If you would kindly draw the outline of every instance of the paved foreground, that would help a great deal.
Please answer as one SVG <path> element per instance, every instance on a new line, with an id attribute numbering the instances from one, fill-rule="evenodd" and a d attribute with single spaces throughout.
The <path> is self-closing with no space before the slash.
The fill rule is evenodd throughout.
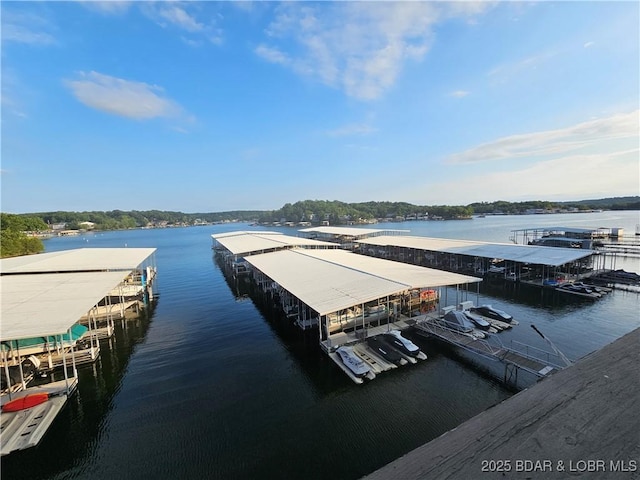
<path id="1" fill-rule="evenodd" d="M 640 479 L 640 328 L 609 345 L 480 414 L 448 432 L 367 476 L 365 480 L 497 479 Z"/>

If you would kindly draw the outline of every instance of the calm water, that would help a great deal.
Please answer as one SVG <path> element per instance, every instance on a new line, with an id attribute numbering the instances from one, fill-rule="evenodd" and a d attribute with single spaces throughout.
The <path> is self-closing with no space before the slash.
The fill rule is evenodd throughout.
<path id="1" fill-rule="evenodd" d="M 80 369 L 79 389 L 38 447 L 2 458 L 2 477 L 25 479 L 265 478 L 356 479 L 445 432 L 514 393 L 423 340 L 418 339 L 430 360 L 381 375 L 374 381 L 361 386 L 353 384 L 318 348 L 316 339 L 267 316 L 250 300 L 236 296 L 212 257 L 211 233 L 251 228 L 241 225 L 97 233 L 75 238 L 56 238 L 45 241 L 47 251 L 86 247 L 156 247 L 158 302 L 146 317 L 119 326 L 116 337 L 104 344 L 100 362 Z M 520 326 L 500 334 L 503 340 L 512 338 L 547 348 L 528 325 L 535 324 L 568 356 L 575 359 L 601 347 L 639 326 L 640 294 L 617 291 L 596 302 L 543 302 L 536 297 L 517 295 L 515 299 L 500 292 L 481 291 L 480 301 L 504 308 L 520 321 Z M 409 229 L 415 235 L 508 242 L 510 230 L 534 226 L 621 227 L 633 237 L 640 212 L 608 212 L 589 214 L 489 217 L 467 221 L 380 224 L 381 228 Z M 617 266 L 640 273 L 639 259 L 627 259 Z"/>

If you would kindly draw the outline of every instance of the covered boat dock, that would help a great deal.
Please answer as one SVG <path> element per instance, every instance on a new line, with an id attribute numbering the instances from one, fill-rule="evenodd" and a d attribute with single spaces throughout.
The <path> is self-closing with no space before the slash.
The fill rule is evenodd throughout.
<path id="1" fill-rule="evenodd" d="M 309 238 L 339 243 L 345 248 L 353 248 L 355 242 L 362 239 L 380 236 L 397 235 L 402 235 L 407 234 L 410 230 L 382 229 L 347 227 L 323 226 L 315 227 L 301 229 L 298 231 Z"/>
<path id="2" fill-rule="evenodd" d="M 227 260 L 227 264 L 236 264 L 241 260 L 248 265 L 247 274 L 264 293 L 282 306 L 285 315 L 303 330 L 318 328 L 320 346 L 356 383 L 361 383 L 343 365 L 334 352 L 342 345 L 353 345 L 359 356 L 375 367 L 377 373 L 396 367 L 366 350 L 365 339 L 393 329 L 401 330 L 416 323 L 416 315 L 436 310 L 441 287 L 473 284 L 481 281 L 480 278 L 356 254 L 342 249 L 340 244 L 284 235 L 271 232 L 232 232 L 213 236 L 215 249 Z M 467 290 L 460 290 L 460 294 L 466 294 Z"/>
<path id="3" fill-rule="evenodd" d="M 0 260 L 0 284 L 2 295 L 0 336 L 2 359 L 2 395 L 0 399 L 3 409 L 0 415 L 0 442 L 2 455 L 37 445 L 77 386 L 77 363 L 95 361 L 101 348 L 94 335 L 96 323 L 91 311 L 113 292 L 122 287 L 137 285 L 144 291 L 148 291 L 155 275 L 155 268 L 150 263 L 156 249 L 95 249 L 62 251 Z M 8 403 L 33 398 L 34 394 L 46 398 L 42 403 L 13 411 L 4 408 Z M 89 318 L 88 328 L 77 324 L 82 317 Z M 78 342 L 83 334 L 83 349 L 78 348 Z"/>
<path id="4" fill-rule="evenodd" d="M 323 350 L 357 383 L 362 383 L 343 367 L 335 352 L 338 347 L 345 345 L 354 346 L 359 356 L 372 365 L 377 373 L 396 367 L 368 350 L 364 342 L 368 337 L 375 336 L 393 329 L 402 330 L 414 324 L 417 320 L 411 317 L 414 311 L 428 304 L 435 310 L 440 287 L 476 283 L 482 279 L 428 268 L 359 255 L 340 249 L 309 250 L 305 249 L 290 249 L 281 251 L 247 256 L 246 261 L 251 265 L 255 281 L 266 291 L 275 290 L 278 296 L 285 299 L 286 311 L 294 312 L 296 325 L 304 329 L 318 326 L 319 341 Z"/>
<path id="5" fill-rule="evenodd" d="M 156 248 L 83 248 L 0 259 L 0 276 L 23 276 L 58 273 L 109 272 L 117 271 L 127 273 L 122 281 L 103 294 L 104 298 L 89 311 L 85 311 L 80 323 L 90 328 L 93 334 L 102 337 L 109 337 L 113 331 L 113 319 L 124 318 L 131 311 L 137 313 L 146 300 L 153 297 L 153 286 L 156 274 L 155 255 Z"/>
<path id="6" fill-rule="evenodd" d="M 598 257 L 593 250 L 535 246 L 411 236 L 381 236 L 359 241 L 359 252 L 363 254 L 463 273 L 526 283 L 539 286 L 555 286 L 560 282 L 583 278 L 604 267 L 593 264 Z"/>
<path id="7" fill-rule="evenodd" d="M 226 267 L 232 270 L 234 276 L 249 274 L 244 257 L 246 256 L 278 251 L 295 248 L 314 249 L 340 248 L 340 246 L 334 243 L 305 238 L 286 235 L 280 232 L 266 231 L 236 231 L 212 235 L 213 246 L 212 247 L 221 258 Z"/>

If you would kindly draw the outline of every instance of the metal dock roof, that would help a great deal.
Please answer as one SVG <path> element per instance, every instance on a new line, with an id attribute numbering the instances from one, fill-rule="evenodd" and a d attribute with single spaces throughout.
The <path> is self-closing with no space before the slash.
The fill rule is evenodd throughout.
<path id="1" fill-rule="evenodd" d="M 411 288 L 440 286 L 476 282 L 481 279 L 442 271 L 363 256 L 342 250 L 322 250 L 291 249 L 245 257 L 248 262 L 318 313 L 324 315 L 387 296 L 400 293 Z"/>
<path id="2" fill-rule="evenodd" d="M 155 252 L 156 248 L 83 248 L 77 249 L 7 258 L 0 260 L 0 274 L 23 274 L 49 272 L 47 273 L 62 272 L 132 270 L 140 265 Z"/>
<path id="3" fill-rule="evenodd" d="M 590 227 L 584 227 L 580 228 L 578 227 L 556 226 L 551 226 L 541 227 L 535 226 L 533 227 L 524 228 L 512 230 L 510 231 L 514 232 L 532 231 L 547 232 L 559 232 L 572 233 L 595 234 L 606 234 L 610 233 L 612 229 L 608 227 L 600 227 L 596 228 Z"/>
<path id="4" fill-rule="evenodd" d="M 8 258 L 0 260 L 0 284 L 2 299 L 0 310 L 2 321 L 0 328 L 0 340 L 11 340 L 43 336 L 63 334 L 104 297 L 115 288 L 135 269 L 155 252 L 156 248 L 83 248 L 78 249 Z"/>
<path id="5" fill-rule="evenodd" d="M 130 271 L 117 271 L 113 272 L 82 272 L 20 275 L 4 275 L 0 277 L 0 287 L 2 291 L 0 337 L 2 341 L 63 334 L 128 275 Z"/>
<path id="6" fill-rule="evenodd" d="M 298 230 L 301 232 L 310 233 L 314 232 L 328 235 L 360 237 L 369 235 L 382 234 L 393 232 L 405 233 L 410 231 L 408 230 L 399 230 L 381 229 L 359 228 L 323 226 L 319 227 L 313 227 Z"/>
<path id="7" fill-rule="evenodd" d="M 482 242 L 474 241 L 411 236 L 382 236 L 360 240 L 359 243 L 380 246 L 393 246 L 477 257 L 494 258 L 525 263 L 553 266 L 560 266 L 592 255 L 595 251 L 583 249 L 537 246 Z"/>
<path id="8" fill-rule="evenodd" d="M 270 251 L 295 247 L 339 248 L 338 244 L 300 237 L 296 237 L 282 234 L 278 232 L 234 232 L 211 235 L 214 240 L 235 255 L 247 255 L 255 253 L 260 253 L 268 250 Z"/>

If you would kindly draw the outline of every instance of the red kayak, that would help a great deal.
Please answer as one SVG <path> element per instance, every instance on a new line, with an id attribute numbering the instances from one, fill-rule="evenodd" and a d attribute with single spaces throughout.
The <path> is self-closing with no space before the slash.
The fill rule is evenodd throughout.
<path id="1" fill-rule="evenodd" d="M 17 399 L 8 402 L 2 405 L 2 412 L 14 412 L 30 408 L 38 405 L 43 403 L 47 401 L 49 397 L 49 393 L 33 393 Z"/>

